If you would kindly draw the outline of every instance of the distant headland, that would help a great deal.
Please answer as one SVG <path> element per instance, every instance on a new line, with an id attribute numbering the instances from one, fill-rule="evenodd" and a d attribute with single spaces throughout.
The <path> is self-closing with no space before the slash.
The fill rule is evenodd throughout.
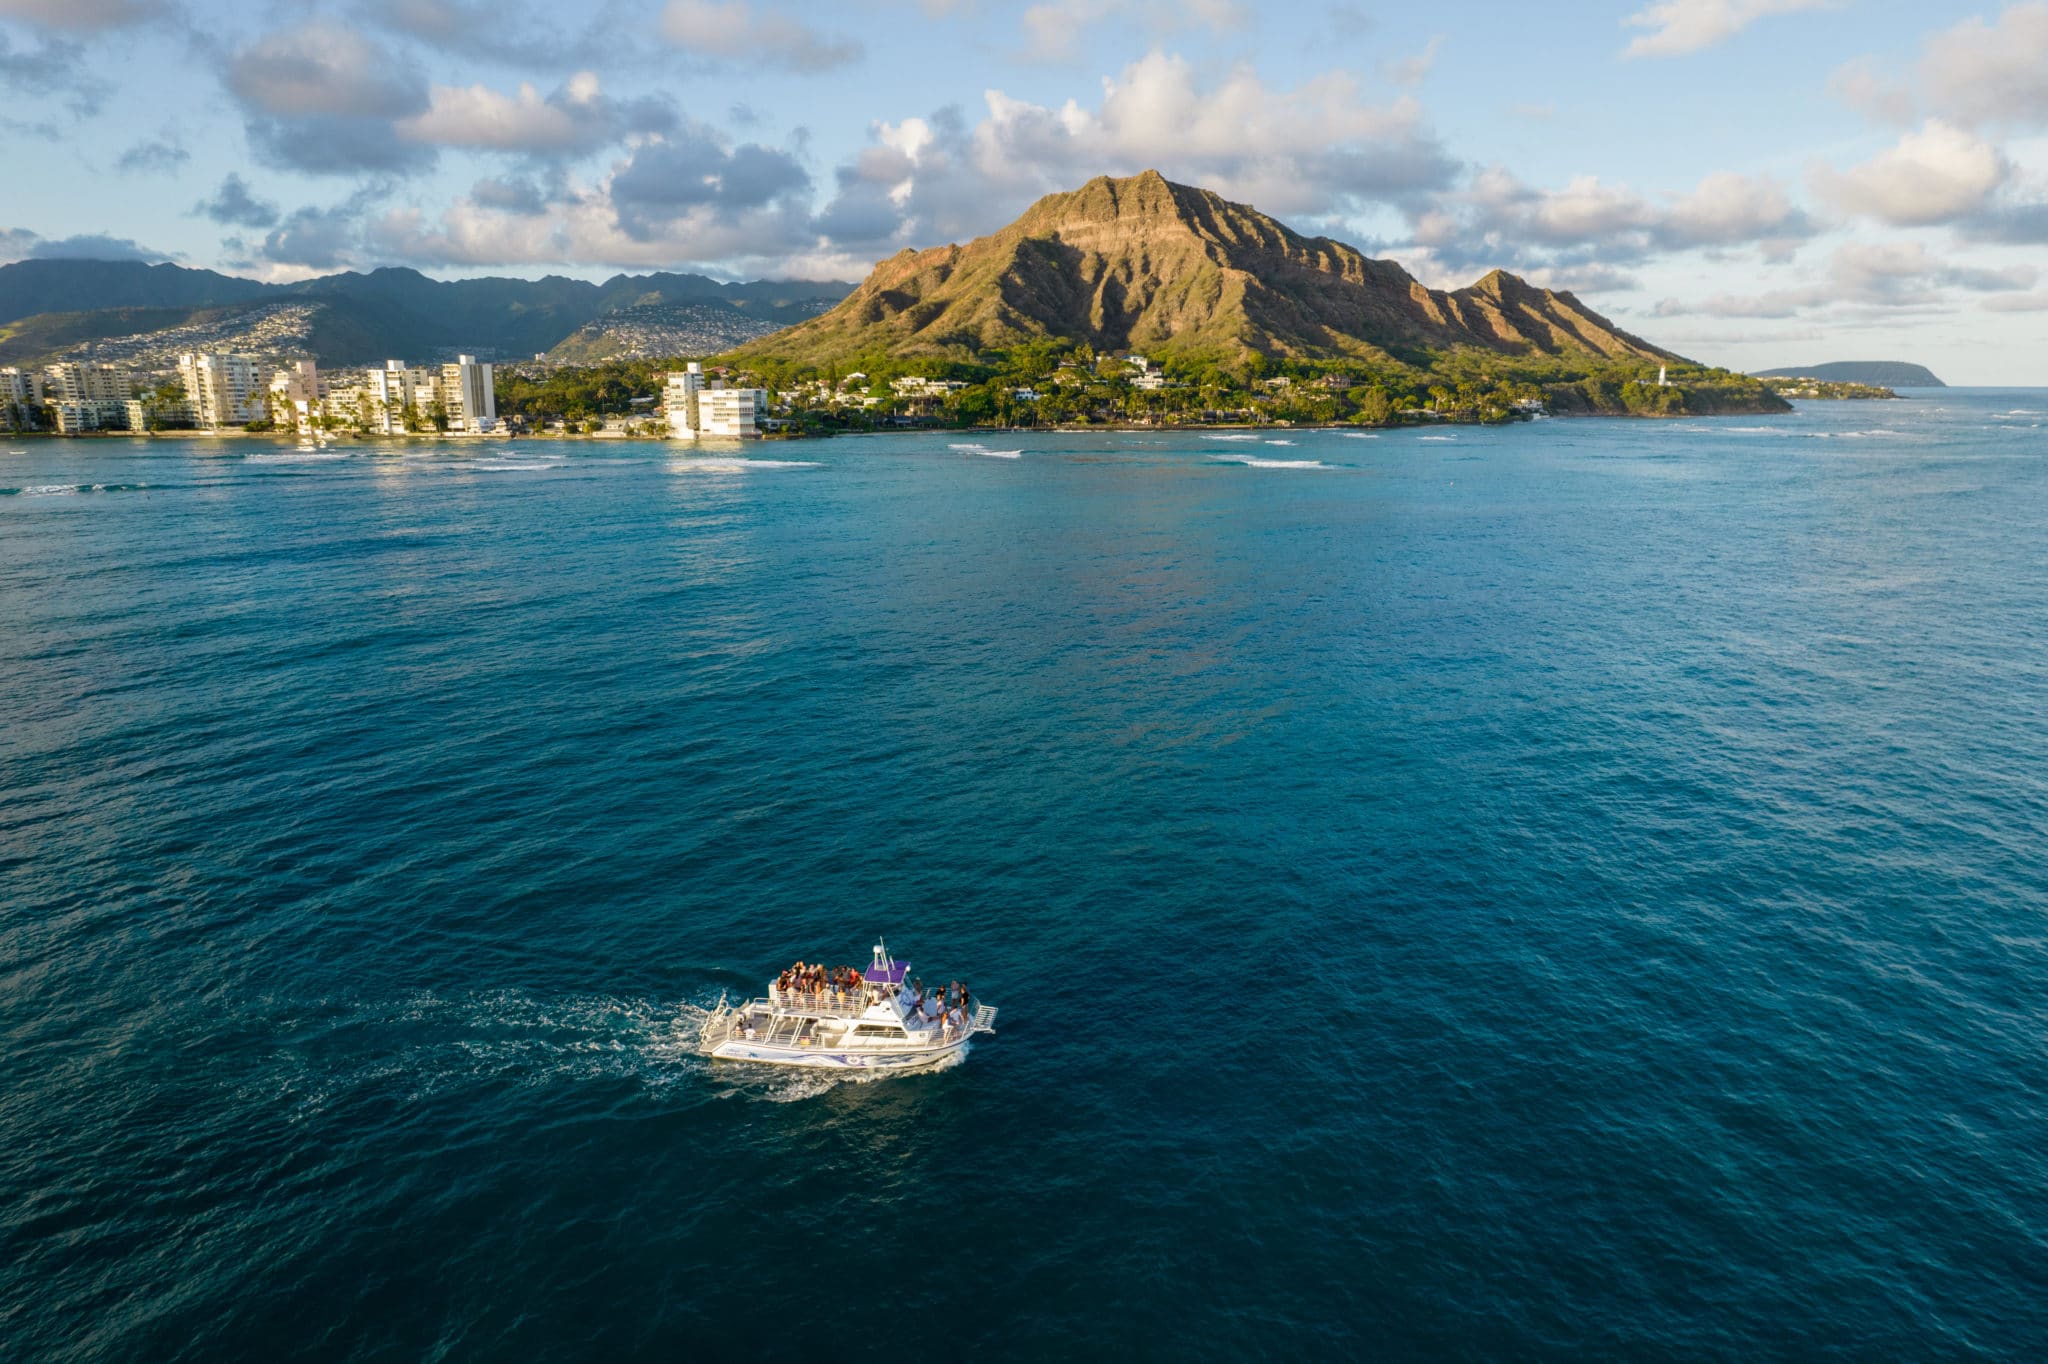
<path id="1" fill-rule="evenodd" d="M 1865 362 L 1835 362 L 1799 367 L 1779 368 L 1754 372 L 1755 377 L 1764 379 L 1787 378 L 1809 378 L 1830 382 L 1894 388 L 1905 387 L 1946 387 L 1945 383 L 1925 367 L 1913 363 L 1892 361 L 1869 361 Z"/>

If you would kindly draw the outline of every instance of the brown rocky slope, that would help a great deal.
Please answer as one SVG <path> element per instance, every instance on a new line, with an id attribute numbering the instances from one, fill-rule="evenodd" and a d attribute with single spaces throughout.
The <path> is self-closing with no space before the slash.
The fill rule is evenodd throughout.
<path id="1" fill-rule="evenodd" d="M 1098 177 L 1077 190 L 1044 197 L 1008 227 L 964 245 L 905 251 L 882 262 L 846 301 L 819 317 L 748 344 L 737 356 L 824 366 L 864 357 L 968 359 L 1034 339 L 1056 337 L 1098 348 L 1234 362 L 1250 357 L 1413 362 L 1423 353 L 1468 348 L 1510 355 L 1661 361 L 1680 358 L 1616 327 L 1568 293 L 1540 289 L 1499 269 L 1463 290 L 1430 290 L 1392 261 L 1377 260 L 1334 240 L 1304 237 L 1256 210 L 1148 172 L 1129 178 Z"/>

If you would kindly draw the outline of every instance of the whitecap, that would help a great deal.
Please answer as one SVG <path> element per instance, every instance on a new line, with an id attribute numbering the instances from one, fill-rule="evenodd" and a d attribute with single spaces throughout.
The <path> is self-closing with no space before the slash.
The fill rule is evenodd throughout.
<path id="1" fill-rule="evenodd" d="M 1419 439 L 1423 441 L 1448 442 L 1455 441 L 1457 437 L 1449 435 L 1423 435 Z"/>
<path id="2" fill-rule="evenodd" d="M 1292 446 L 1296 443 L 1291 440 L 1279 439 L 1269 439 L 1263 442 L 1269 446 Z"/>
<path id="3" fill-rule="evenodd" d="M 987 457 L 1006 459 L 1020 459 L 1023 453 L 1022 449 L 1002 450 L 978 449 L 974 452 Z"/>
<path id="4" fill-rule="evenodd" d="M 1322 469 L 1332 467 L 1315 460 L 1279 460 L 1246 456 L 1244 457 L 1222 457 L 1225 461 L 1252 468 L 1279 469 Z"/>
<path id="5" fill-rule="evenodd" d="M 1361 432 L 1342 432 L 1340 433 L 1344 438 L 1355 439 L 1376 439 L 1380 438 L 1377 433 Z"/>
<path id="6" fill-rule="evenodd" d="M 739 473 L 755 469 L 794 469 L 822 467 L 820 463 L 811 461 L 793 461 L 733 458 L 693 458 L 673 461 L 666 466 L 670 472 Z"/>
<path id="7" fill-rule="evenodd" d="M 1250 434 L 1210 434 L 1201 436 L 1202 440 L 1231 442 L 1258 441 L 1260 437 Z"/>
<path id="8" fill-rule="evenodd" d="M 34 485 L 25 487 L 20 490 L 20 495 L 32 497 L 63 496 L 73 496 L 79 494 L 80 488 L 76 485 Z"/>

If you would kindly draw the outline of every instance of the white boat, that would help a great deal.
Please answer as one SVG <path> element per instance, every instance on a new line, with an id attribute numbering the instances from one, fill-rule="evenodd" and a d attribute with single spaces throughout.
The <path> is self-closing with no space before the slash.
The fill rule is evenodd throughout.
<path id="1" fill-rule="evenodd" d="M 821 990 L 782 989 L 771 983 L 766 995 L 737 1005 L 722 997 L 702 1027 L 699 1048 L 712 1059 L 835 1070 L 913 1070 L 929 1068 L 963 1054 L 974 1035 L 993 1032 L 997 1009 L 984 1003 L 948 1010 L 936 996 L 920 1000 L 910 978 L 910 962 L 891 959 L 883 943 L 877 943 L 870 965 L 851 986 Z"/>

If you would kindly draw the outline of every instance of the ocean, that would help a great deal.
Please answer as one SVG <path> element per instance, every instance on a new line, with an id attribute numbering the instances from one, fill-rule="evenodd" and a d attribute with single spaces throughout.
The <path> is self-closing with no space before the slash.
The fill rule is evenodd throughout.
<path id="1" fill-rule="evenodd" d="M 1789 417 L 1350 432 L 895 435 L 703 450 L 635 444 L 5 441 L 0 477 L 0 1358 L 41 1361 L 970 1358 L 2042 1358 L 2048 1333 L 2048 390 L 1926 390 L 1898 403 L 1809 403 Z M 964 979 L 1001 1017 L 957 1067 L 867 1083 L 711 1067 L 689 1045 L 706 1009 L 800 959 L 863 964 L 878 936 L 928 980 Z"/>

